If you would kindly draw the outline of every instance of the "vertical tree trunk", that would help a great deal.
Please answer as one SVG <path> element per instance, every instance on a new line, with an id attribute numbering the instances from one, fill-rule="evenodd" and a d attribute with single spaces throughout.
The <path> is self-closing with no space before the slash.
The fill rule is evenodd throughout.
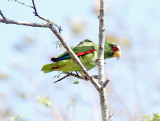
<path id="1" fill-rule="evenodd" d="M 107 100 L 106 91 L 104 87 L 103 89 L 99 91 L 100 100 L 101 110 L 102 121 L 108 121 L 109 117 L 108 112 Z"/>
<path id="2" fill-rule="evenodd" d="M 104 68 L 104 51 L 105 35 L 105 22 L 104 24 L 105 18 L 105 0 L 100 0 L 100 7 L 99 22 L 99 54 L 98 52 L 99 63 L 98 67 L 99 69 L 98 80 L 99 84 L 103 85 L 104 81 L 105 83 Z M 102 121 L 108 121 L 108 109 L 107 102 L 106 89 L 105 91 L 106 87 L 105 85 L 105 87 L 100 89 L 99 92 L 100 99 L 101 111 Z"/>

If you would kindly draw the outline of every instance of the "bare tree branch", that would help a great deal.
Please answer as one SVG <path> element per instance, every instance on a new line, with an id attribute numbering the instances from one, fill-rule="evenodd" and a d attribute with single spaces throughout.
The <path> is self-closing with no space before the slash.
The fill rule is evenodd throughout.
<path id="1" fill-rule="evenodd" d="M 107 80 L 104 80 L 106 81 L 101 84 L 101 88 L 105 88 L 106 86 L 109 82 L 108 78 Z"/>
<path id="2" fill-rule="evenodd" d="M 68 77 L 68 76 L 72 76 L 83 80 L 85 79 L 83 77 L 78 75 L 79 74 L 74 74 L 72 72 L 68 73 L 63 77 L 53 82 L 56 83 Z"/>
<path id="3" fill-rule="evenodd" d="M 26 4 L 17 0 L 15 1 L 20 4 L 28 7 L 33 8 L 33 6 L 29 5 Z"/>
<path id="4" fill-rule="evenodd" d="M 34 1 L 35 0 L 32 0 L 32 1 L 34 12 L 32 13 L 36 14 L 34 15 L 41 19 L 47 22 L 49 22 L 49 19 L 47 19 L 39 15 L 36 8 Z"/>
<path id="5" fill-rule="evenodd" d="M 109 111 L 108 121 L 111 121 L 111 117 L 112 117 L 114 113 L 110 113 Z"/>
<path id="6" fill-rule="evenodd" d="M 73 61 L 80 67 L 82 71 L 85 75 L 91 82 L 95 87 L 98 91 L 99 92 L 101 108 L 102 116 L 102 121 L 108 121 L 109 117 L 108 112 L 107 102 L 107 98 L 105 88 L 108 82 L 104 80 L 104 43 L 105 39 L 104 35 L 105 31 L 104 20 L 104 4 L 105 0 L 100 0 L 100 7 L 99 24 L 99 51 L 98 55 L 99 61 L 98 67 L 99 65 L 99 75 L 95 77 L 98 77 L 98 82 L 96 81 L 92 75 L 90 75 L 85 67 L 81 62 L 77 56 L 72 50 L 66 43 L 60 34 L 61 30 L 61 27 L 59 27 L 54 23 L 50 21 L 50 20 L 43 17 L 39 15 L 35 6 L 34 0 L 32 0 L 34 12 L 35 16 L 36 16 L 41 19 L 47 22 L 47 24 L 43 24 L 24 22 L 20 21 L 10 20 L 5 17 L 1 11 L 0 12 L 0 16 L 2 16 L 2 20 L 1 18 L 0 21 L 1 23 L 12 24 L 23 25 L 27 26 L 38 27 L 49 28 L 60 41 L 61 42 L 63 46 L 71 56 Z M 61 80 L 69 76 L 74 76 L 76 76 L 71 74 L 69 75 L 69 74 L 60 79 L 58 80 Z M 58 27 L 59 30 L 59 32 L 57 31 L 55 27 Z M 83 77 L 78 77 L 81 78 Z"/>
<path id="7" fill-rule="evenodd" d="M 63 77 L 53 82 L 56 83 L 70 76 L 71 76 L 75 77 L 79 79 L 86 80 L 86 81 L 90 79 L 86 78 L 85 78 L 77 74 L 75 74 L 71 72 L 67 73 L 65 73 L 67 74 Z M 92 75 L 94 79 L 98 79 L 98 76 L 96 75 Z M 108 79 L 108 81 L 109 81 L 109 80 Z"/>
<path id="8" fill-rule="evenodd" d="M 95 87 L 98 91 L 101 87 L 97 81 L 95 80 L 94 79 L 87 71 L 87 70 L 83 65 L 77 56 L 72 50 L 66 43 L 63 39 L 59 32 L 56 30 L 52 23 L 45 24 L 43 25 L 44 24 L 39 24 L 33 23 L 23 22 L 11 20 L 9 20 L 5 18 L 7 20 L 0 19 L 0 22 L 8 24 L 13 24 L 22 25 L 36 27 L 45 27 L 50 29 L 56 36 L 60 41 L 65 49 L 66 49 L 71 56 L 74 62 L 80 67 L 82 71 L 91 82 Z M 2 14 L 0 15 L 4 17 L 4 15 Z"/>
<path id="9" fill-rule="evenodd" d="M 63 77 L 53 82 L 56 83 L 68 77 L 70 75 L 68 74 Z"/>
<path id="10" fill-rule="evenodd" d="M 61 33 L 62 30 L 61 26 L 59 26 L 48 19 L 45 18 L 39 15 L 36 8 L 34 0 L 32 0 L 32 1 L 34 12 L 32 13 L 36 14 L 34 15 L 41 19 L 47 22 L 52 24 L 58 28 L 59 29 L 59 33 Z"/>
<path id="11" fill-rule="evenodd" d="M 40 27 L 49 28 L 48 22 L 47 24 L 45 24 L 41 23 L 43 24 L 35 23 L 33 23 L 21 21 L 18 21 L 7 19 L 4 15 L 0 9 L 0 15 L 1 15 L 3 19 L 0 19 L 0 21 L 1 23 L 10 24 L 22 25 L 27 26 L 36 27 Z"/>
<path id="12" fill-rule="evenodd" d="M 59 29 L 59 32 L 63 31 L 62 30 L 61 26 L 59 26 L 53 22 L 48 19 L 43 17 L 38 14 L 35 4 L 34 0 L 32 0 L 32 2 L 33 6 L 29 5 L 26 4 L 17 0 L 14 2 L 16 2 L 20 4 L 31 8 L 34 9 L 34 12 L 33 12 L 35 16 L 36 16 L 41 19 L 49 23 L 51 23 Z M 34 27 L 38 27 L 36 26 L 31 26 Z"/>
<path id="13" fill-rule="evenodd" d="M 69 73 L 69 76 L 72 76 L 77 78 L 80 79 L 84 80 L 85 79 L 81 76 L 77 74 L 71 73 Z"/>
<path id="14" fill-rule="evenodd" d="M 45 24 L 33 23 L 21 21 L 17 21 L 8 19 L 3 20 L 5 19 L 0 19 L 0 21 L 1 23 L 10 24 L 22 25 L 27 26 L 35 27 L 39 27 L 48 28 L 48 24 Z"/>
<path id="15" fill-rule="evenodd" d="M 5 22 L 6 18 L 3 14 L 1 10 L 0 9 L 0 14 Z"/>
<path id="16" fill-rule="evenodd" d="M 98 66 L 99 72 L 98 76 L 99 75 L 98 81 L 100 85 L 101 83 L 102 87 L 100 91 L 99 89 L 100 103 L 101 107 L 101 111 L 102 121 L 108 121 L 109 119 L 108 109 L 107 100 L 106 90 L 106 86 L 108 82 L 106 80 L 105 82 L 104 69 L 104 51 L 105 35 L 105 22 L 104 24 L 105 18 L 105 0 L 100 0 L 100 13 L 98 19 L 99 17 L 99 45 L 98 60 L 99 58 L 98 63 L 99 61 Z"/>

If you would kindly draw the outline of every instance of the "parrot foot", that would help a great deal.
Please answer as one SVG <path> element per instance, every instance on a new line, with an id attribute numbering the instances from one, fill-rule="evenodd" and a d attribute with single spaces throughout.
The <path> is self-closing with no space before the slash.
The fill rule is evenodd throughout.
<path id="1" fill-rule="evenodd" d="M 101 60 L 100 58 L 97 58 L 96 61 Z"/>
<path id="2" fill-rule="evenodd" d="M 98 61 L 102 59 L 98 58 L 95 60 L 96 65 L 100 64 L 99 63 Z"/>
<path id="3" fill-rule="evenodd" d="M 95 60 L 95 62 L 98 66 L 99 62 L 98 61 L 102 59 L 98 58 Z M 106 62 L 103 63 L 106 64 Z"/>
<path id="4" fill-rule="evenodd" d="M 81 71 L 79 71 L 79 72 L 85 81 L 88 81 L 89 80 L 85 74 Z"/>
<path id="5" fill-rule="evenodd" d="M 86 77 L 88 76 L 83 76 L 84 80 L 86 81 L 90 80 Z"/>

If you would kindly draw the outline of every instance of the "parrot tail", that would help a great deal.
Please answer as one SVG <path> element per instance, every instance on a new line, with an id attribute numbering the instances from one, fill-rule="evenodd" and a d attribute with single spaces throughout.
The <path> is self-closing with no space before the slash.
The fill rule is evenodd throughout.
<path id="1" fill-rule="evenodd" d="M 60 66 L 56 66 L 58 65 L 55 63 L 50 63 L 52 64 L 47 64 L 42 67 L 41 71 L 45 72 L 43 73 L 48 73 L 52 71 L 56 71 L 59 70 Z"/>

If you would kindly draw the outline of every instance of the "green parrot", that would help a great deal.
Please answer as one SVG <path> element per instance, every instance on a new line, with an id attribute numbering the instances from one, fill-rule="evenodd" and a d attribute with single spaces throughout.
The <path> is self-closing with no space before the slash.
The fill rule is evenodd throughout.
<path id="1" fill-rule="evenodd" d="M 93 68 L 97 65 L 96 62 L 96 61 L 98 58 L 98 45 L 87 39 L 85 39 L 85 40 L 81 42 L 76 46 L 73 48 L 72 49 L 74 53 L 78 56 L 80 60 L 87 69 L 88 70 L 92 69 Z M 64 53 L 55 58 L 51 58 L 51 61 L 53 61 L 53 63 L 47 64 L 42 67 L 41 71 L 44 71 L 42 72 L 47 73 L 53 71 L 62 71 L 64 73 L 68 72 L 77 71 L 81 72 L 81 70 L 79 66 L 73 61 L 69 53 L 67 52 Z M 119 58 L 121 56 L 120 47 L 120 46 L 112 42 L 108 41 L 105 42 L 104 53 L 104 59 L 109 59 L 107 58 L 115 57 Z"/>

